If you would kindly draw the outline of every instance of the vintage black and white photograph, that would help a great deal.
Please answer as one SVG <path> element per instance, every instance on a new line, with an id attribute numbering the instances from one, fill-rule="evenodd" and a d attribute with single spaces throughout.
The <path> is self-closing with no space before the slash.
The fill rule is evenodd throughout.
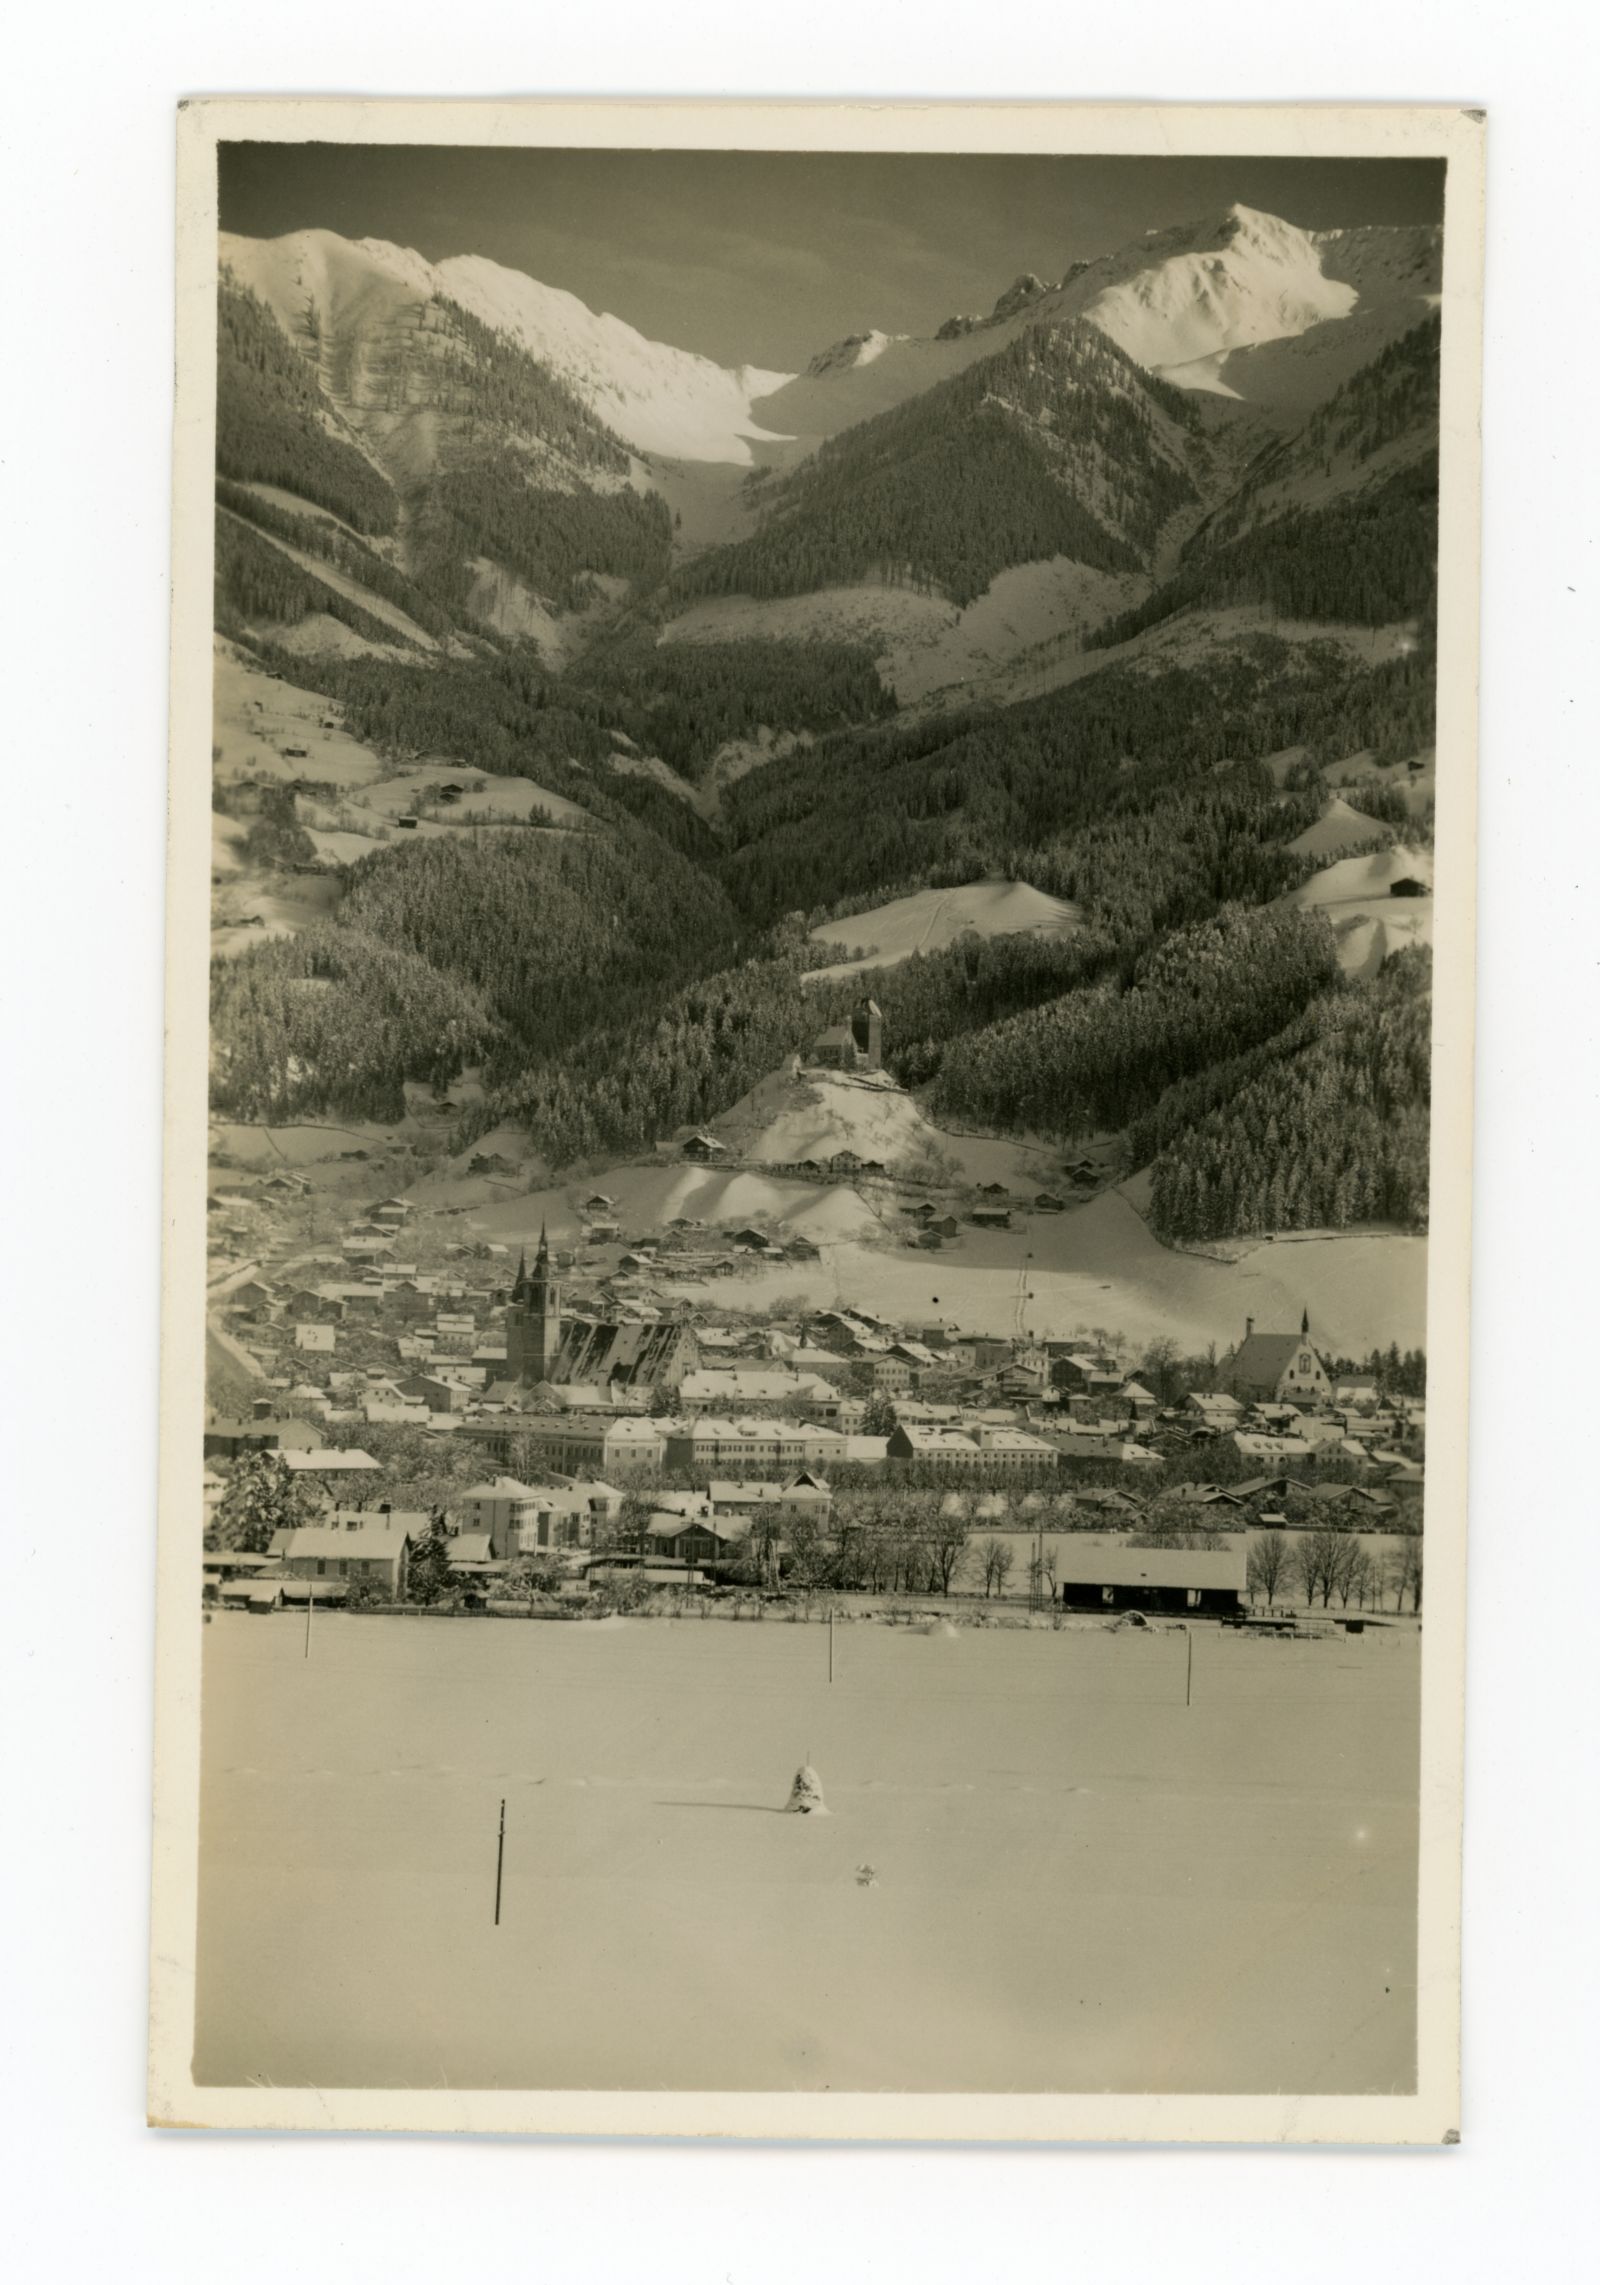
<path id="1" fill-rule="evenodd" d="M 196 1237 L 169 1249 L 161 1656 L 191 1679 L 164 1712 L 165 1907 L 191 1949 L 183 2005 L 159 2006 L 155 2112 L 207 2123 L 560 2123 L 554 2096 L 730 2099 L 899 2098 L 1231 2099 L 1239 2132 L 1438 2139 L 1452 2126 L 1468 1131 L 1471 1025 L 1475 479 L 1479 154 L 1465 114 L 1404 114 L 1348 132 L 1106 135 L 1072 124 L 975 148 L 711 139 L 458 133 L 279 106 L 265 134 L 239 103 L 191 137 L 178 409 L 193 468 L 174 665 L 173 882 L 172 1006 L 198 1010 L 168 1098 L 175 1201 Z M 1440 420 L 1454 360 L 1467 418 Z"/>

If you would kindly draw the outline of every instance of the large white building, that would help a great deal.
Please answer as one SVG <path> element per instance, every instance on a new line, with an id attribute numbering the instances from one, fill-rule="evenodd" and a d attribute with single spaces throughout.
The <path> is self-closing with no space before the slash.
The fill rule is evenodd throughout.
<path id="1" fill-rule="evenodd" d="M 529 1485 L 505 1476 L 469 1487 L 455 1502 L 463 1535 L 486 1534 L 496 1560 L 593 1545 L 596 1525 L 614 1521 L 622 1509 L 624 1494 L 600 1480 L 570 1485 Z"/>

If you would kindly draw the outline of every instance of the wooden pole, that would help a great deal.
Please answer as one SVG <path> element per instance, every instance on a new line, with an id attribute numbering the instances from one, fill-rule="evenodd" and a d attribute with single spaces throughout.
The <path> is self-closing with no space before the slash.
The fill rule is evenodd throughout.
<path id="1" fill-rule="evenodd" d="M 830 1608 L 828 1623 L 828 1675 L 830 1686 L 834 1678 L 834 1615 Z"/>
<path id="2" fill-rule="evenodd" d="M 309 1587 L 308 1591 L 307 1618 L 303 1656 L 308 1659 L 310 1646 L 312 1610 L 314 1605 L 314 1587 Z"/>
<path id="3" fill-rule="evenodd" d="M 1186 1690 L 1186 1707 L 1192 1703 L 1193 1634 L 1191 1627 L 1187 1633 L 1188 1650 L 1187 1655 Z"/>
<path id="4" fill-rule="evenodd" d="M 506 1803 L 503 1797 L 500 1803 L 494 1918 L 496 1928 L 500 1924 L 504 1852 Z"/>

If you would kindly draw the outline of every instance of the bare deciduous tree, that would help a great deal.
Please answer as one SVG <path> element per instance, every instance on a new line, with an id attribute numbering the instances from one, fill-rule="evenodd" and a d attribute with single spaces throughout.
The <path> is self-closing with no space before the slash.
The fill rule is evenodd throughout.
<path id="1" fill-rule="evenodd" d="M 1268 1608 L 1272 1607 L 1280 1585 L 1285 1579 L 1289 1565 L 1289 1548 L 1287 1538 L 1281 1531 L 1273 1530 L 1260 1535 L 1252 1543 L 1247 1564 L 1247 1579 L 1253 1596 L 1258 1590 Z"/>
<path id="2" fill-rule="evenodd" d="M 983 1571 L 986 1598 L 993 1594 L 1003 1593 L 1005 1582 L 1013 1566 L 1014 1552 L 1008 1543 L 992 1535 L 983 1542 L 978 1552 Z"/>

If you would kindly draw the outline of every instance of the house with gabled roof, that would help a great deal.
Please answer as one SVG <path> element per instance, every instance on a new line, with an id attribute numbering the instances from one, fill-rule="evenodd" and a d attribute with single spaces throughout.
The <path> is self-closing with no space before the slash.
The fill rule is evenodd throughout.
<path id="1" fill-rule="evenodd" d="M 1283 1403 L 1308 1406 L 1328 1403 L 1333 1388 L 1325 1365 L 1311 1340 L 1308 1313 L 1303 1312 L 1300 1333 L 1256 1333 L 1253 1318 L 1246 1318 L 1246 1337 L 1219 1368 L 1218 1381 L 1222 1389 L 1248 1403 Z"/>

